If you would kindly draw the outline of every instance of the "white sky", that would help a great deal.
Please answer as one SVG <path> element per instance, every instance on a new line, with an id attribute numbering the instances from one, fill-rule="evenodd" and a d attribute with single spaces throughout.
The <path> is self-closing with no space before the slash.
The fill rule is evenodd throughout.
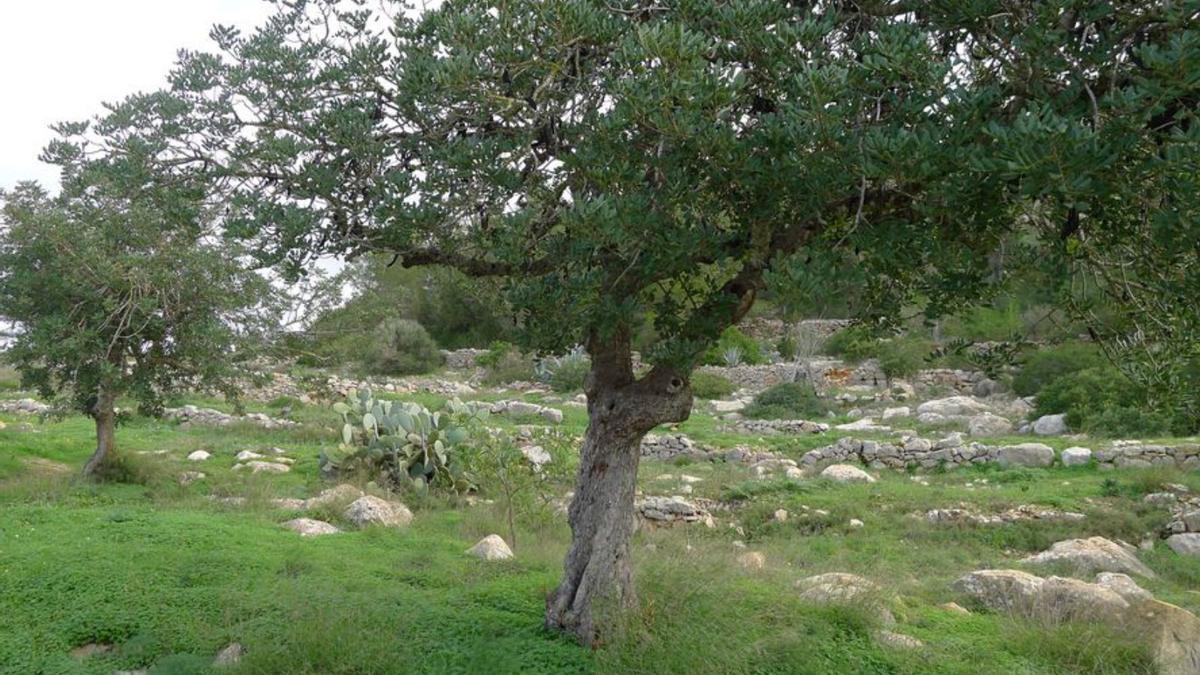
<path id="1" fill-rule="evenodd" d="M 214 23 L 231 24 L 248 31 L 271 14 L 271 6 L 263 0 L 0 0 L 0 109 L 0 187 L 10 187 L 20 180 L 36 179 L 49 189 L 57 189 L 57 168 L 39 162 L 36 157 L 54 134 L 48 127 L 55 122 L 83 120 L 102 111 L 102 102 L 116 101 L 133 92 L 153 90 L 163 85 L 179 48 L 212 49 L 207 33 Z"/>

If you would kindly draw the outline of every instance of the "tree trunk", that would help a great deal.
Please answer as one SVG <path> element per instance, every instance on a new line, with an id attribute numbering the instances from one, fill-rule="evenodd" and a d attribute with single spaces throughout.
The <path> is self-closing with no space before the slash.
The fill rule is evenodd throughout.
<path id="1" fill-rule="evenodd" d="M 656 424 L 687 420 L 692 401 L 690 388 L 684 379 L 669 369 L 656 368 L 639 380 L 633 377 L 627 334 L 604 341 L 593 339 L 588 344 L 593 366 L 586 386 L 589 420 L 582 447 L 574 497 L 568 513 L 573 539 L 564 564 L 564 575 L 559 587 L 547 598 L 546 627 L 571 632 L 586 644 L 596 644 L 604 630 L 604 622 L 597 612 L 604 608 L 620 611 L 635 602 L 629 543 L 635 526 L 634 501 L 641 440 Z"/>
<path id="2" fill-rule="evenodd" d="M 92 414 L 96 427 L 97 444 L 96 449 L 83 468 L 83 477 L 93 477 L 97 470 L 111 455 L 115 450 L 115 419 L 114 398 L 111 394 L 101 393 L 92 409 Z"/>

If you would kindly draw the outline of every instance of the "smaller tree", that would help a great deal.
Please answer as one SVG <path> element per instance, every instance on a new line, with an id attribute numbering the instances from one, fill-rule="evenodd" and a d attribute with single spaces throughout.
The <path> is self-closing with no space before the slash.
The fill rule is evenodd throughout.
<path id="1" fill-rule="evenodd" d="M 240 264 L 239 254 L 212 232 L 201 185 L 160 185 L 138 171 L 131 158 L 66 172 L 63 193 L 53 198 L 35 184 L 25 183 L 8 192 L 0 191 L 0 314 L 21 327 L 6 356 L 22 375 L 23 383 L 48 399 L 58 399 L 60 409 L 78 411 L 95 419 L 97 446 L 82 472 L 89 477 L 111 457 L 115 448 L 116 400 L 131 395 L 144 412 L 158 413 L 165 395 L 183 386 L 220 389 L 230 394 L 236 345 L 269 315 L 257 303 L 265 297 L 266 281 Z"/>

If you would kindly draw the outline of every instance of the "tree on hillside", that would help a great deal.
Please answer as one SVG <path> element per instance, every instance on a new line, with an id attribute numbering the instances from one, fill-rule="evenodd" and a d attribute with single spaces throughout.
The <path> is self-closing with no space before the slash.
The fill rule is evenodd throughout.
<path id="1" fill-rule="evenodd" d="M 1018 227 L 1045 256 L 1068 257 L 1075 244 L 1101 232 L 1136 231 L 1157 214 L 1184 212 L 1174 236 L 1197 238 L 1195 181 L 1184 174 L 1200 146 L 1196 116 L 1200 51 L 1197 2 L 1044 0 L 933 2 L 878 0 L 848 2 L 577 0 L 450 0 L 416 18 L 315 1 L 282 3 L 274 19 L 250 35 L 214 28 L 218 54 L 184 53 L 171 79 L 175 104 L 152 124 L 138 121 L 136 100 L 113 114 L 133 120 L 124 131 L 160 143 L 163 166 L 209 171 L 224 182 L 231 230 L 254 241 L 263 258 L 299 272 L 316 253 L 390 252 L 404 266 L 438 264 L 475 276 L 503 278 L 527 347 L 551 353 L 582 342 L 593 364 L 586 384 L 589 418 L 570 518 L 573 536 L 561 584 L 548 600 L 546 623 L 592 641 L 603 632 L 597 603 L 625 606 L 634 600 L 629 545 L 639 441 L 655 425 L 685 420 L 692 405 L 688 374 L 708 344 L 747 313 L 773 265 L 807 250 L 845 249 L 864 273 L 863 303 L 869 316 L 885 321 L 915 296 L 936 316 L 981 296 L 990 278 L 989 254 Z M 639 316 L 653 316 L 658 340 L 643 356 L 652 368 L 634 373 L 630 337 Z"/>
<path id="2" fill-rule="evenodd" d="M 134 398 L 147 413 L 161 410 L 163 397 L 182 387 L 223 387 L 228 393 L 233 345 L 265 317 L 253 306 L 264 295 L 265 281 L 242 266 L 237 250 L 212 238 L 203 193 L 190 186 L 159 186 L 132 161 L 94 162 L 66 179 L 62 194 L 53 198 L 31 182 L 0 195 L 0 314 L 21 326 L 5 357 L 21 372 L 23 383 L 48 398 L 59 398 L 63 408 L 86 414 L 95 420 L 97 446 L 82 472 L 89 477 L 102 470 L 115 451 L 116 401 L 125 395 Z"/>

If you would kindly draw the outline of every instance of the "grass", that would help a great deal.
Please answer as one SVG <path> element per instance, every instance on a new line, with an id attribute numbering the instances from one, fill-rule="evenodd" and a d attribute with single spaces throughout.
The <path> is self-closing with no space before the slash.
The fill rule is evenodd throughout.
<path id="1" fill-rule="evenodd" d="M 369 529 L 304 540 L 279 525 L 296 514 L 272 507 L 271 498 L 311 496 L 320 490 L 315 456 L 335 441 L 328 411 L 290 401 L 247 406 L 268 413 L 290 404 L 299 428 L 269 431 L 246 425 L 183 428 L 137 417 L 117 431 L 126 482 L 83 484 L 74 475 L 91 450 L 92 424 L 77 416 L 48 424 L 8 415 L 0 442 L 0 673 L 106 673 L 143 668 L 159 673 L 206 672 L 214 654 L 232 640 L 246 645 L 248 655 L 233 673 L 1150 673 L 1145 649 L 1096 625 L 1042 626 L 985 611 L 962 616 L 937 608 L 946 601 L 967 602 L 950 589 L 954 578 L 980 567 L 1021 567 L 1019 559 L 1060 539 L 1097 534 L 1138 543 L 1163 525 L 1166 513 L 1141 503 L 1141 496 L 1173 481 L 1200 490 L 1200 477 L 1163 469 L 1103 473 L 1090 467 L 1032 470 L 979 467 L 926 474 L 924 486 L 902 472 L 885 472 L 871 485 L 752 480 L 746 467 L 721 463 L 643 464 L 639 483 L 645 494 L 675 494 L 683 485 L 661 475 L 695 475 L 694 495 L 737 505 L 716 513 L 719 525 L 640 531 L 632 544 L 639 594 L 636 608 L 610 617 L 617 628 L 606 643 L 590 650 L 541 628 L 543 601 L 558 579 L 570 533 L 561 519 L 522 517 L 515 561 L 486 564 L 463 554 L 482 535 L 506 531 L 497 506 L 467 506 L 449 496 L 403 496 L 417 516 L 408 530 Z M 892 630 L 924 640 L 926 647 L 910 651 L 883 646 L 874 636 L 883 627 L 876 613 L 858 608 L 805 605 L 791 587 L 797 578 L 830 571 L 858 573 L 879 583 L 898 624 Z M 1200 561 L 1180 557 L 1158 542 L 1139 556 L 1159 574 L 1142 584 L 1159 598 L 1200 612 Z M 1030 504 L 1083 512 L 1083 523 L 1026 522 L 993 527 L 932 525 L 913 514 L 965 504 L 984 513 Z M 729 433 L 713 418 L 699 413 L 677 428 L 699 442 L 724 448 L 748 442 L 793 456 L 834 441 L 835 435 L 749 437 Z M 290 474 L 255 477 L 232 471 L 234 453 L 279 446 L 298 461 Z M 765 570 L 742 570 L 736 541 L 766 556 Z M 116 645 L 113 653 L 78 661 L 68 654 L 88 642 Z M 586 421 L 581 408 L 565 407 L 564 432 L 578 435 Z M 202 470 L 209 478 L 184 487 L 174 479 L 183 470 Z M 215 456 L 200 465 L 183 459 L 201 447 Z M 346 527 L 336 507 L 314 514 Z M 224 505 L 211 496 L 245 496 L 243 506 Z M 781 507 L 792 515 L 782 524 L 771 517 Z M 198 405 L 226 407 L 222 401 L 191 399 Z M 522 420 L 495 419 L 493 424 L 511 427 Z M 436 405 L 437 396 L 406 397 Z"/>

